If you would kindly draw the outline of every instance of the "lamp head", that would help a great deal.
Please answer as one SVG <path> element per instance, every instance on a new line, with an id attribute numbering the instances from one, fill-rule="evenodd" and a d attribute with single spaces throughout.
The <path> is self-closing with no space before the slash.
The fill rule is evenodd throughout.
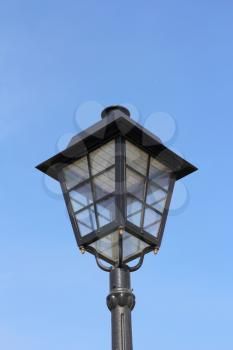
<path id="1" fill-rule="evenodd" d="M 116 267 L 125 265 L 151 251 L 157 252 L 161 243 L 175 181 L 197 170 L 194 166 L 170 150 L 154 135 L 132 120 L 127 109 L 120 106 L 112 106 L 103 110 L 101 121 L 74 137 L 67 148 L 62 152 L 42 163 L 37 168 L 60 182 L 65 201 L 78 245 L 82 252 L 87 251 Z"/>

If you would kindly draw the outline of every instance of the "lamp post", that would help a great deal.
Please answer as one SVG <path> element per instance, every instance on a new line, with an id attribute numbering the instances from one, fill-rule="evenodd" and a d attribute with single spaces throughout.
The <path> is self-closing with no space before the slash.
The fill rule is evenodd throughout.
<path id="1" fill-rule="evenodd" d="M 70 143 L 65 150 L 37 166 L 38 169 L 60 182 L 64 198 L 77 242 L 82 254 L 86 251 L 94 255 L 97 263 L 101 269 L 110 273 L 110 293 L 107 298 L 107 304 L 112 316 L 112 350 L 132 350 L 132 339 L 131 312 L 135 305 L 135 297 L 132 292 L 130 282 L 130 272 L 136 271 L 142 265 L 145 254 L 152 251 L 157 252 L 160 248 L 175 181 L 198 169 L 163 145 L 160 139 L 131 119 L 129 112 L 126 108 L 119 106 L 113 106 L 105 109 L 102 113 L 102 120 L 71 139 Z M 136 263 L 132 264 L 137 259 Z"/>

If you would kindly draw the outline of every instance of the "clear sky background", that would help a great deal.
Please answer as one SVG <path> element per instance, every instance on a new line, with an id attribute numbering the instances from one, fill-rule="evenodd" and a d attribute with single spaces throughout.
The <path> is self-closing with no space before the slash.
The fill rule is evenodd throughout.
<path id="1" fill-rule="evenodd" d="M 174 209 L 168 220 L 162 247 L 158 256 L 148 255 L 142 268 L 132 276 L 132 282 L 137 298 L 137 304 L 133 314 L 134 349 L 185 350 L 233 350 L 233 257 L 232 206 L 233 94 L 233 2 L 229 0 L 202 0 L 108 1 L 104 0 L 66 1 L 43 1 L 9 0 L 0 2 L 0 145 L 1 149 L 0 236 L 0 348 L 6 350 L 104 350 L 110 349 L 110 314 L 104 301 L 108 291 L 108 275 L 97 268 L 93 257 L 87 254 L 80 256 L 58 186 L 44 178 L 34 167 L 60 150 L 70 135 L 99 120 L 99 110 L 104 106 L 115 103 L 130 104 L 135 117 L 167 141 L 167 145 L 179 151 L 199 168 L 198 172 L 188 177 L 176 189 L 176 195 L 172 203 Z"/>

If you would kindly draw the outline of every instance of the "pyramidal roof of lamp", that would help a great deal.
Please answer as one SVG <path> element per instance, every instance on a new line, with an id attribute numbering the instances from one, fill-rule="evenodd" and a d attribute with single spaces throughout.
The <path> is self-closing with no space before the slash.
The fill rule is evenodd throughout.
<path id="1" fill-rule="evenodd" d="M 129 111 L 125 107 L 119 106 L 111 106 L 104 109 L 101 114 L 102 120 L 94 124 L 90 127 L 81 132 L 72 138 L 66 149 L 60 152 L 37 166 L 36 168 L 57 180 L 58 180 L 58 173 L 63 166 L 72 162 L 86 155 L 87 151 L 102 145 L 106 141 L 110 140 L 120 133 L 127 139 L 151 154 L 172 170 L 177 180 L 197 170 L 197 168 L 166 147 L 159 138 L 139 124 L 131 119 Z"/>

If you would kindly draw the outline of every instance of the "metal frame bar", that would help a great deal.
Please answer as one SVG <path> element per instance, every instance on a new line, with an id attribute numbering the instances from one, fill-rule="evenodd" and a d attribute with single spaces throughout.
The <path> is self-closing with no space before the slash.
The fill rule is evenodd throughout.
<path id="1" fill-rule="evenodd" d="M 120 226 L 124 227 L 125 225 L 126 216 L 125 189 L 125 144 L 124 139 L 120 134 L 116 139 L 116 144 L 115 165 L 115 172 L 116 192 L 116 214 L 117 222 L 118 220 Z"/>
<path id="2" fill-rule="evenodd" d="M 169 187 L 167 198 L 164 210 L 162 217 L 162 220 L 158 234 L 159 244 L 160 247 L 161 243 L 165 227 L 168 215 L 169 209 L 170 204 L 174 188 L 175 182 L 175 178 L 173 177 L 171 177 Z"/>
<path id="3" fill-rule="evenodd" d="M 125 228 L 126 214 L 125 190 L 125 156 L 126 158 L 125 142 L 124 138 L 120 135 L 116 137 L 115 161 L 115 172 L 116 194 L 116 219 L 119 224 L 119 230 Z M 122 266 L 123 262 L 123 243 L 122 236 L 119 231 L 119 266 Z"/>
<path id="4" fill-rule="evenodd" d="M 144 224 L 145 212 L 146 208 L 147 190 L 148 190 L 149 174 L 150 168 L 151 158 L 152 157 L 148 156 L 147 167 L 145 179 L 144 189 L 142 205 L 142 212 L 141 216 L 140 229 L 143 230 Z"/>

